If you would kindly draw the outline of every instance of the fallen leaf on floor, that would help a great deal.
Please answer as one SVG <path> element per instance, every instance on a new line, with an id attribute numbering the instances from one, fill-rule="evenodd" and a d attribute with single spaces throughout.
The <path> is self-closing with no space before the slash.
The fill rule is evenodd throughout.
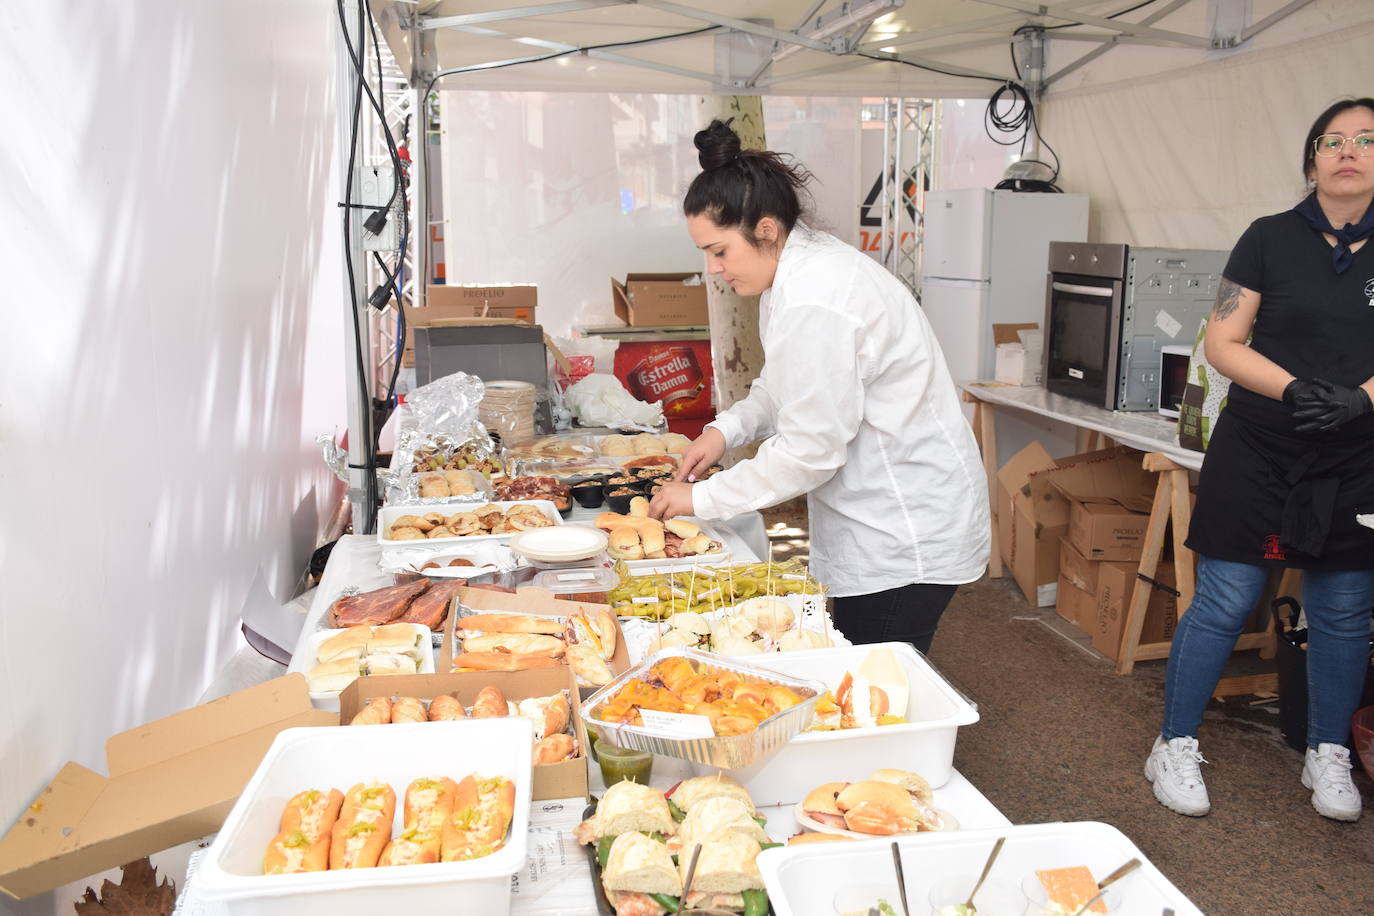
<path id="1" fill-rule="evenodd" d="M 170 916 L 176 904 L 175 886 L 169 878 L 158 884 L 156 870 L 146 857 L 123 866 L 121 882 L 116 884 L 107 879 L 102 884 L 99 897 L 92 888 L 87 887 L 84 897 L 73 905 L 78 916 Z"/>

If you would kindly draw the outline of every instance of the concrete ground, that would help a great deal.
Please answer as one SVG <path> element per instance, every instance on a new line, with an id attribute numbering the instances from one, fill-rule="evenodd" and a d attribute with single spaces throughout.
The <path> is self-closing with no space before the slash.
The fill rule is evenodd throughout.
<path id="1" fill-rule="evenodd" d="M 1268 914 L 1374 914 L 1374 784 L 1356 769 L 1356 782 L 1366 798 L 1365 818 L 1355 824 L 1336 823 L 1316 815 L 1299 780 L 1303 758 L 1280 738 L 1277 706 L 1244 696 L 1213 702 L 1206 714 L 1199 745 L 1210 763 L 1202 767 L 1214 808 L 1207 818 L 1183 818 L 1158 805 L 1141 770 L 1160 723 L 1165 661 L 1138 663 L 1132 676 L 1115 676 L 1110 662 L 1091 648 L 1090 640 L 1050 609 L 1031 609 L 1009 579 L 984 579 L 960 589 L 942 621 L 930 657 L 940 670 L 980 707 L 980 722 L 960 731 L 954 765 L 1015 823 L 1091 820 L 1112 824 L 1129 836 L 1163 872 L 1206 913 L 1245 916 Z M 806 555 L 805 508 L 795 503 L 765 513 L 776 556 Z M 1235 656 L 1235 670 L 1250 674 L 1260 664 L 1252 651 Z"/>

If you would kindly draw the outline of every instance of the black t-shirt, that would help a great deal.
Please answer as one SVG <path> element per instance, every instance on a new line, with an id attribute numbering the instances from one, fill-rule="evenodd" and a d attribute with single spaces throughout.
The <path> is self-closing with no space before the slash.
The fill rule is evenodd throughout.
<path id="1" fill-rule="evenodd" d="M 1352 265 L 1339 276 L 1332 266 L 1332 246 L 1299 215 L 1292 210 L 1255 220 L 1232 250 L 1223 277 L 1261 294 L 1261 302 L 1253 327 L 1252 348 L 1303 381 L 1318 378 L 1353 388 L 1374 376 L 1374 239 L 1355 252 Z M 1290 407 L 1233 383 L 1228 396 L 1227 410 L 1271 429 L 1290 430 L 1293 425 Z M 1349 426 L 1374 426 L 1374 415 L 1366 415 Z"/>

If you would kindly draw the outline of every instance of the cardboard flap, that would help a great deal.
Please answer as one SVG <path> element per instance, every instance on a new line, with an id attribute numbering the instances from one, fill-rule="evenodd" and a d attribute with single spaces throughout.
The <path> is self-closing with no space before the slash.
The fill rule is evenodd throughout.
<path id="1" fill-rule="evenodd" d="M 296 716 L 312 709 L 307 682 L 302 674 L 292 673 L 112 736 L 106 743 L 106 755 L 111 779 L 210 745 L 216 745 L 264 725 Z"/>
<path id="2" fill-rule="evenodd" d="M 422 311 L 407 308 L 407 323 L 409 328 L 427 328 L 516 325 L 528 327 L 534 327 L 538 326 L 529 321 L 521 319 L 491 316 L 485 317 L 451 317 L 429 318 L 418 317 L 412 318 L 413 313 Z"/>
<path id="3" fill-rule="evenodd" d="M 1143 468 L 1143 455 L 1134 449 L 1117 447 L 1100 451 L 1078 455 L 1060 462 L 1047 480 L 1069 499 L 1081 502 L 1134 500 L 1153 493 L 1155 486 L 1155 476 Z"/>
<path id="4" fill-rule="evenodd" d="M 995 345 L 1024 343 L 1018 332 L 1025 330 L 1037 330 L 1040 326 L 1036 323 L 1006 324 L 993 324 L 993 333 Z"/>
<path id="5" fill-rule="evenodd" d="M 610 605 L 571 601 L 559 598 L 547 589 L 535 586 L 522 586 L 515 593 L 501 592 L 464 586 L 458 590 L 459 599 L 463 606 L 476 611 L 494 611 L 554 616 L 574 614 L 581 607 L 610 610 Z"/>
<path id="6" fill-rule="evenodd" d="M 33 861 L 35 850 L 44 849 L 55 852 L 76 847 L 77 841 L 73 835 L 77 827 L 105 790 L 110 781 L 98 773 L 73 762 L 68 762 L 23 813 L 10 831 L 0 841 L 0 887 L 10 891 L 9 872 Z"/>
<path id="7" fill-rule="evenodd" d="M 675 282 L 680 283 L 691 278 L 701 278 L 700 272 L 694 271 L 687 272 L 653 273 L 627 273 L 625 287 L 633 283 L 642 282 Z"/>
<path id="8" fill-rule="evenodd" d="M 1029 506 L 1023 506 L 1018 494 L 1029 496 L 1029 491 L 1023 490 L 1034 473 L 1055 467 L 1055 461 L 1038 440 L 1030 443 L 1010 459 L 997 473 L 999 482 L 1013 498 L 1018 507 L 1018 511 L 1029 512 Z"/>

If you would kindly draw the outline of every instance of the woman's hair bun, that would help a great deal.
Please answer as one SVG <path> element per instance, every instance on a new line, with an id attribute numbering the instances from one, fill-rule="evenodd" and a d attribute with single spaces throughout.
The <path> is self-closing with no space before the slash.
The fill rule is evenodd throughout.
<path id="1" fill-rule="evenodd" d="M 725 122 L 715 119 L 704 129 L 695 134 L 694 143 L 699 153 L 699 164 L 704 171 L 711 171 L 735 161 L 740 158 L 742 149 L 740 138 L 729 125 L 730 121 Z"/>

